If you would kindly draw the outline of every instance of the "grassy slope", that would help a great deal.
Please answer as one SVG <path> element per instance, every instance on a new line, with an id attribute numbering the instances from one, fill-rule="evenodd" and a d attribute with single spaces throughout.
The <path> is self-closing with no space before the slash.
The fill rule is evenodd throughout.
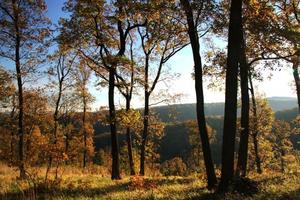
<path id="1" fill-rule="evenodd" d="M 37 199 L 221 199 L 235 200 L 244 199 L 261 199 L 265 200 L 270 199 L 300 199 L 300 183 L 299 174 L 294 174 L 282 175 L 278 173 L 270 172 L 259 175 L 252 174 L 250 177 L 258 182 L 260 191 L 252 196 L 245 196 L 236 193 L 232 193 L 220 195 L 216 195 L 205 189 L 205 180 L 199 176 L 187 177 L 155 177 L 157 178 L 126 177 L 122 180 L 118 181 L 111 181 L 109 177 L 104 177 L 98 174 L 102 171 L 94 170 L 83 173 L 81 170 L 73 168 L 65 168 L 64 176 L 57 182 L 52 182 L 47 189 L 43 183 L 42 178 L 37 178 L 43 174 L 42 169 L 36 170 L 35 182 L 37 184 L 34 186 L 33 182 L 22 181 L 16 180 L 17 173 L 10 168 L 4 165 L 0 165 L 0 185 L 1 199 L 27 199 L 37 197 Z"/>

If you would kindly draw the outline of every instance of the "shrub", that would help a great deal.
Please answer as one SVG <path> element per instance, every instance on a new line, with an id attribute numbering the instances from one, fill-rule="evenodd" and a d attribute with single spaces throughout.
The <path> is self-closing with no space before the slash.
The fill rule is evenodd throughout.
<path id="1" fill-rule="evenodd" d="M 174 158 L 170 160 L 165 161 L 161 166 L 161 173 L 166 176 L 185 176 L 187 173 L 187 167 L 186 165 L 181 158 L 177 157 Z"/>

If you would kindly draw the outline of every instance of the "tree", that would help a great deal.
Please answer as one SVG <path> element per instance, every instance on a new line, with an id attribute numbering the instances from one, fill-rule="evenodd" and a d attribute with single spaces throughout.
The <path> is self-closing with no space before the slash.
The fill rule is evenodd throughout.
<path id="1" fill-rule="evenodd" d="M 262 173 L 261 162 L 258 149 L 258 141 L 257 136 L 259 135 L 258 128 L 258 120 L 257 105 L 254 90 L 252 79 L 252 75 L 253 74 L 249 73 L 249 80 L 250 86 L 249 90 L 250 90 L 252 102 L 252 108 L 251 110 L 253 114 L 252 129 L 252 133 L 251 133 L 253 140 L 254 150 L 255 154 L 256 168 L 258 173 Z M 251 127 L 250 130 L 251 132 Z"/>
<path id="2" fill-rule="evenodd" d="M 134 86 L 136 82 L 136 78 L 135 78 L 137 71 L 135 64 L 134 57 L 133 48 L 134 42 L 132 37 L 129 33 L 130 43 L 130 60 L 124 62 L 124 66 L 120 69 L 118 74 L 119 74 L 116 78 L 118 83 L 117 86 L 118 89 L 125 99 L 126 109 L 126 113 L 127 111 L 130 116 L 131 108 L 131 101 L 132 99 Z M 134 161 L 133 156 L 132 143 L 132 139 L 130 126 L 126 126 L 126 132 L 127 148 L 130 171 L 130 175 L 135 175 Z"/>
<path id="3" fill-rule="evenodd" d="M 87 122 L 87 110 L 89 106 L 89 104 L 93 101 L 93 97 L 91 95 L 88 90 L 88 84 L 91 74 L 91 69 L 83 62 L 81 62 L 78 67 L 78 68 L 75 72 L 76 84 L 75 82 L 76 92 L 82 103 L 82 133 L 84 146 L 83 147 L 83 168 L 85 168 L 87 164 L 88 157 L 91 157 L 93 153 L 91 152 L 93 148 L 92 139 L 92 135 L 93 133 L 91 125 Z"/>
<path id="4" fill-rule="evenodd" d="M 248 17 L 249 31 L 259 42 L 258 45 L 266 51 L 261 54 L 263 58 L 268 54 L 275 55 L 277 58 L 285 61 L 292 64 L 293 74 L 294 79 L 297 93 L 298 103 L 300 106 L 300 95 L 299 74 L 298 70 L 299 64 L 299 40 L 300 36 L 298 26 L 299 28 L 299 5 L 300 1 L 298 0 L 285 1 L 281 0 L 273 0 L 268 2 L 257 0 L 253 1 L 249 1 L 247 5 L 250 10 L 255 11 Z"/>
<path id="5" fill-rule="evenodd" d="M 286 167 L 285 158 L 293 148 L 293 145 L 290 139 L 291 137 L 291 128 L 289 123 L 284 121 L 276 120 L 275 119 L 275 123 L 273 125 L 273 135 L 271 135 L 272 140 L 273 138 L 274 145 L 274 149 L 278 152 L 279 156 L 281 172 L 284 173 Z"/>
<path id="6" fill-rule="evenodd" d="M 299 113 L 300 111 L 300 82 L 299 73 L 298 69 L 300 65 L 300 47 L 299 43 L 300 37 L 300 30 L 299 32 L 300 21 L 299 14 L 300 10 L 299 6 L 300 2 L 299 0 L 283 1 L 284 0 L 279 1 L 273 1 L 274 11 L 275 15 L 275 24 L 272 24 L 272 30 L 278 38 L 276 39 L 282 42 L 280 44 L 284 43 L 286 48 L 279 52 L 277 48 L 272 51 L 279 56 L 292 55 L 291 57 L 284 59 L 292 64 L 293 74 L 294 79 L 295 83 L 298 102 Z M 280 46 L 282 50 L 283 46 Z"/>
<path id="7" fill-rule="evenodd" d="M 177 14 L 173 12 L 172 7 L 172 3 L 168 4 L 164 2 L 160 2 L 159 4 L 155 4 L 153 9 L 154 13 L 152 18 L 148 20 L 146 26 L 143 28 L 138 27 L 138 33 L 141 39 L 141 48 L 144 54 L 143 75 L 140 81 L 144 89 L 144 103 L 143 124 L 143 128 L 140 159 L 140 175 L 145 175 L 145 150 L 147 143 L 147 138 L 149 134 L 150 105 L 150 100 L 154 90 L 160 80 L 164 66 L 170 58 L 182 49 L 188 44 L 181 24 L 176 20 Z M 152 58 L 157 62 L 153 62 L 156 71 L 153 76 L 153 80 L 151 80 L 151 73 L 150 73 L 152 64 L 151 61 Z M 169 17 L 167 19 L 162 17 L 163 14 Z M 153 58 L 158 58 L 156 60 Z"/>
<path id="8" fill-rule="evenodd" d="M 19 110 L 18 123 L 19 149 L 19 163 L 20 177 L 25 178 L 24 153 L 24 130 L 23 126 L 24 114 L 23 92 L 24 76 L 35 70 L 35 68 L 40 62 L 44 51 L 47 47 L 44 42 L 49 33 L 48 25 L 49 21 L 44 15 L 46 8 L 44 1 L 13 0 L 11 1 L 1 1 L 0 6 L 0 30 L 0 39 L 1 43 L 0 52 L 0 56 L 10 60 L 14 63 L 16 71 L 16 75 L 18 90 L 18 112 Z"/>
<path id="9" fill-rule="evenodd" d="M 13 83 L 13 81 L 10 73 L 0 66 L 0 109 L 5 112 L 7 109 L 10 113 L 8 116 L 4 114 L 2 117 L 3 119 L 1 124 L 2 130 L 0 131 L 4 134 L 3 137 L 3 141 L 4 141 L 3 145 L 6 146 L 5 144 L 9 144 L 9 146 L 6 150 L 6 151 L 2 149 L 4 158 L 8 155 L 9 158 L 5 159 L 10 161 L 10 164 L 14 164 L 15 158 L 14 141 L 15 143 L 15 133 L 16 109 L 17 109 L 16 104 L 16 89 Z M 11 141 L 7 141 L 8 138 L 6 134 L 10 134 L 10 138 L 8 139 Z"/>
<path id="10" fill-rule="evenodd" d="M 249 132 L 249 107 L 250 109 L 249 103 L 250 105 L 249 98 L 249 88 L 248 83 L 249 71 L 249 67 L 246 56 L 246 40 L 244 32 L 243 24 L 241 22 L 240 27 L 240 32 L 242 32 L 242 34 L 240 34 L 240 40 L 241 48 L 240 46 L 239 64 L 240 76 L 241 98 L 241 102 L 242 106 L 241 111 L 241 122 L 240 141 L 239 148 L 237 165 L 236 174 L 239 176 L 245 177 L 246 176 L 247 168 L 248 148 Z"/>
<path id="11" fill-rule="evenodd" d="M 10 73 L 0 66 L 0 100 L 1 108 L 5 109 L 13 105 L 10 105 L 13 103 L 11 99 L 15 92 L 15 87 Z"/>
<path id="12" fill-rule="evenodd" d="M 252 96 L 252 100 L 251 106 L 252 108 L 250 114 L 250 122 L 249 126 L 250 136 L 252 137 L 253 147 L 253 154 L 250 154 L 250 156 L 254 157 L 255 164 L 256 166 L 256 170 L 258 173 L 262 173 L 263 168 L 262 163 L 263 159 L 260 157 L 262 157 L 263 149 L 259 145 L 265 142 L 262 140 L 266 140 L 266 137 L 271 134 L 272 129 L 272 125 L 274 121 L 274 114 L 266 99 L 262 99 L 261 97 L 254 98 L 256 97 Z M 255 94 L 251 92 L 252 95 Z"/>
<path id="13" fill-rule="evenodd" d="M 194 163 L 191 164 L 193 165 L 191 166 L 196 167 L 201 170 L 203 167 L 203 165 L 200 166 L 201 159 L 202 161 L 203 159 L 203 153 L 201 153 L 202 146 L 200 141 L 199 140 L 199 135 L 200 135 L 197 121 L 195 120 L 187 120 L 185 123 L 185 128 L 186 126 L 189 136 L 189 142 L 191 146 L 191 155 L 190 155 L 193 159 Z M 207 124 L 206 127 L 207 127 L 208 135 L 210 143 L 214 141 L 215 139 L 215 131 L 212 127 Z M 200 170 L 195 170 L 198 171 Z"/>
<path id="14" fill-rule="evenodd" d="M 56 148 L 57 144 L 57 139 L 59 128 L 60 111 L 61 107 L 61 102 L 65 91 L 70 85 L 71 84 L 67 82 L 70 82 L 69 77 L 76 55 L 75 56 L 67 55 L 68 53 L 67 52 L 63 52 L 63 50 L 59 50 L 61 51 L 56 54 L 58 55 L 54 55 L 54 59 L 58 58 L 57 64 L 53 67 L 49 68 L 48 73 L 50 75 L 54 75 L 57 80 L 55 81 L 54 82 L 54 87 L 57 87 L 58 91 L 57 92 L 57 96 L 55 100 L 53 119 L 54 122 L 53 133 L 51 137 L 51 141 L 50 148 L 51 149 L 49 159 L 48 166 L 46 171 L 45 180 L 47 180 L 49 170 L 50 170 L 52 163 L 53 159 L 54 159 L 59 156 L 56 154 L 62 154 L 61 149 Z"/>
<path id="15" fill-rule="evenodd" d="M 251 82 L 253 78 L 262 79 L 261 75 L 261 71 L 268 69 L 274 70 L 280 59 L 288 59 L 292 56 L 290 54 L 282 56 L 273 53 L 272 49 L 279 49 L 278 42 L 273 39 L 273 34 L 270 27 L 272 23 L 269 22 L 274 20 L 274 9 L 269 3 L 261 1 L 247 1 L 243 4 L 245 8 L 243 15 L 243 32 L 244 38 L 241 38 L 240 75 L 241 87 L 242 113 L 241 119 L 240 146 L 239 150 L 236 175 L 246 176 L 247 162 L 247 151 L 249 131 L 248 132 L 249 116 L 249 110 L 248 77 L 250 77 Z M 224 29 L 226 22 L 223 20 L 227 10 L 226 10 L 218 16 L 214 31 L 218 34 L 222 35 L 228 30 Z M 224 62 L 224 52 L 220 50 L 216 52 L 215 56 L 210 55 L 206 56 L 210 59 L 212 64 L 222 65 Z M 224 68 L 219 68 L 216 72 L 212 70 L 216 70 L 214 65 L 211 66 L 215 69 L 209 68 L 208 72 L 212 72 L 219 75 L 224 73 Z M 228 2 L 223 1 L 222 7 L 226 8 Z M 253 94 L 254 98 L 254 93 L 253 89 L 249 89 Z M 245 36 L 245 35 L 247 35 L 247 42 Z M 285 46 L 282 42 L 281 46 Z M 258 65 L 259 62 L 262 65 Z"/>
<path id="16" fill-rule="evenodd" d="M 65 9 L 70 12 L 72 12 L 71 19 L 62 21 L 63 28 L 61 34 L 62 42 L 72 46 L 80 52 L 81 56 L 97 68 L 93 68 L 97 74 L 99 71 L 104 70 L 108 73 L 108 97 L 110 118 L 112 165 L 112 179 L 120 179 L 119 160 L 119 149 L 116 122 L 116 112 L 114 100 L 114 91 L 116 84 L 117 67 L 122 66 L 122 59 L 125 55 L 127 38 L 132 30 L 140 26 L 144 26 L 146 22 L 145 18 L 141 18 L 140 11 L 143 11 L 143 2 L 130 1 L 126 2 L 122 1 L 110 2 L 101 1 L 97 2 L 92 2 L 85 0 L 69 0 L 66 5 Z"/>
<path id="17" fill-rule="evenodd" d="M 236 130 L 237 108 L 237 79 L 239 63 L 239 58 L 241 54 L 241 40 L 243 32 L 241 28 L 242 26 L 242 0 L 232 0 L 230 10 L 230 17 L 228 39 L 228 47 L 227 64 L 226 73 L 225 106 L 224 124 L 223 135 L 222 156 L 222 160 L 221 181 L 219 187 L 219 191 L 226 191 L 230 183 L 233 179 L 234 171 L 234 151 Z"/>
<path id="18" fill-rule="evenodd" d="M 194 62 L 195 80 L 196 102 L 196 109 L 198 125 L 202 144 L 202 148 L 206 170 L 207 177 L 208 181 L 208 187 L 211 188 L 217 184 L 217 181 L 212 160 L 210 147 L 207 128 L 206 126 L 206 122 L 204 110 L 204 103 L 202 73 L 202 64 L 200 54 L 200 49 L 199 38 L 197 28 L 199 22 L 198 20 L 204 6 L 205 3 L 205 9 L 210 9 L 211 4 L 202 2 L 198 4 L 194 3 L 200 8 L 195 12 L 198 12 L 198 16 L 196 16 L 196 20 L 194 20 L 193 11 L 191 6 L 188 0 L 181 0 L 182 7 L 185 13 L 186 18 L 188 26 L 188 33 L 190 41 L 192 47 Z M 208 17 L 205 14 L 204 17 Z"/>
<path id="19" fill-rule="evenodd" d="M 148 131 L 147 142 L 145 145 L 145 170 L 147 166 L 149 170 L 150 171 L 154 172 L 160 169 L 159 168 L 160 155 L 158 152 L 160 145 L 161 138 L 163 137 L 165 126 L 166 125 L 162 122 L 160 120 L 156 114 L 150 111 L 148 119 Z M 138 140 L 139 146 L 143 145 L 143 135 L 139 135 Z M 142 124 L 144 125 L 144 118 L 142 118 Z M 144 129 L 144 126 L 141 128 Z"/>
<path id="20" fill-rule="evenodd" d="M 117 121 L 121 129 L 126 130 L 127 150 L 127 154 L 129 161 L 130 176 L 131 175 L 135 175 L 134 160 L 133 147 L 133 143 L 131 135 L 131 131 L 134 133 L 139 133 L 141 130 L 142 125 L 141 124 L 141 115 L 139 111 L 138 110 L 130 109 L 130 105 L 131 97 L 130 99 L 126 99 L 126 107 L 127 108 L 118 110 L 117 115 Z M 127 96 L 127 89 L 126 91 L 126 98 Z"/>
<path id="21" fill-rule="evenodd" d="M 45 93 L 43 89 L 32 89 L 28 90 L 24 90 L 24 118 L 23 122 L 24 134 L 24 162 L 25 166 L 33 166 L 44 162 L 48 152 L 47 149 L 49 141 L 49 135 L 51 134 L 50 130 L 52 123 L 51 116 L 47 113 L 49 113 L 49 103 L 47 97 L 43 94 Z"/>

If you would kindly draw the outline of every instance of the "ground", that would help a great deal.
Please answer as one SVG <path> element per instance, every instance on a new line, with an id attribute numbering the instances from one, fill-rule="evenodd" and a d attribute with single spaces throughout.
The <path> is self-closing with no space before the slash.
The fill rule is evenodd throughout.
<path id="1" fill-rule="evenodd" d="M 278 172 L 266 171 L 262 175 L 256 174 L 250 174 L 249 177 L 257 183 L 259 191 L 253 194 L 240 194 L 235 192 L 224 194 L 215 194 L 205 188 L 205 179 L 201 174 L 184 177 L 147 177 L 143 178 L 138 176 L 128 177 L 124 176 L 122 180 L 112 182 L 108 176 L 101 175 L 103 170 L 94 168 L 89 170 L 82 171 L 81 169 L 72 167 L 63 167 L 59 172 L 59 180 L 53 181 L 53 173 L 50 177 L 50 181 L 44 182 L 44 175 L 45 169 L 39 168 L 32 168 L 29 180 L 23 181 L 17 179 L 17 170 L 0 163 L 0 185 L 1 199 L 138 199 L 197 199 L 238 200 L 243 199 L 247 200 L 258 199 L 265 200 L 269 199 L 292 200 L 300 199 L 300 173 L 292 172 L 284 175 Z"/>

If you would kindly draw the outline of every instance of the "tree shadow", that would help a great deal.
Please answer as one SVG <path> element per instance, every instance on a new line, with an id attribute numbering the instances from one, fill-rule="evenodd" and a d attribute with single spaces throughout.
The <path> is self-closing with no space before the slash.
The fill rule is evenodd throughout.
<path id="1" fill-rule="evenodd" d="M 125 183 L 120 183 L 112 185 L 100 187 L 90 188 L 83 187 L 69 188 L 62 188 L 58 186 L 46 187 L 44 185 L 40 185 L 36 187 L 32 187 L 22 191 L 8 192 L 10 193 L 2 194 L 2 199 L 12 200 L 19 199 L 46 199 L 50 197 L 52 197 L 50 199 L 54 198 L 67 196 L 74 197 L 78 197 L 82 196 L 87 197 L 91 197 L 103 195 L 107 195 L 107 194 L 119 191 L 127 191 L 128 189 L 129 183 L 127 182 Z"/>
<path id="2" fill-rule="evenodd" d="M 78 198 L 83 197 L 88 198 L 103 197 L 111 194 L 115 192 L 124 192 L 140 190 L 146 192 L 150 190 L 159 191 L 160 187 L 165 186 L 171 186 L 171 189 L 167 190 L 168 194 L 164 194 L 173 199 L 177 197 L 185 196 L 186 199 L 197 200 L 212 200 L 235 199 L 243 199 L 250 196 L 254 199 L 258 199 L 295 200 L 300 200 L 300 188 L 287 192 L 267 192 L 261 189 L 256 192 L 246 194 L 235 190 L 229 193 L 216 193 L 212 191 L 208 191 L 204 186 L 189 187 L 179 190 L 176 187 L 172 188 L 172 185 L 188 185 L 198 179 L 194 178 L 170 178 L 156 179 L 146 178 L 141 180 L 144 182 L 141 188 L 135 188 L 135 186 L 131 180 L 110 185 L 104 185 L 93 188 L 83 185 L 79 187 L 62 188 L 58 185 L 50 187 L 47 187 L 40 185 L 35 188 L 30 188 L 24 191 L 16 191 L 3 194 L 0 198 L 4 200 L 9 199 L 49 199 L 58 198 L 63 199 L 68 197 L 71 198 Z M 277 176 L 257 181 L 259 185 L 267 184 L 271 182 L 273 183 L 280 184 L 284 179 L 284 177 Z M 129 195 L 127 199 L 131 199 Z M 148 197 L 142 197 L 144 198 L 149 199 Z"/>
<path id="3" fill-rule="evenodd" d="M 93 187 L 95 188 L 86 187 L 83 185 L 79 187 L 60 187 L 60 184 L 54 184 L 50 186 L 47 186 L 44 184 L 37 185 L 36 187 L 31 187 L 25 190 L 19 190 L 6 193 L 0 195 L 1 199 L 7 200 L 24 199 L 41 199 L 65 197 L 66 196 L 75 198 L 76 197 L 92 197 L 109 195 L 110 193 L 132 191 L 141 189 L 146 191 L 149 189 L 154 189 L 158 188 L 162 186 L 171 185 L 178 185 L 178 184 L 182 185 L 189 184 L 197 179 L 195 178 L 153 178 L 155 179 L 149 178 L 142 178 L 142 184 L 141 188 L 135 186 L 134 182 L 131 179 L 125 182 L 104 186 Z"/>

